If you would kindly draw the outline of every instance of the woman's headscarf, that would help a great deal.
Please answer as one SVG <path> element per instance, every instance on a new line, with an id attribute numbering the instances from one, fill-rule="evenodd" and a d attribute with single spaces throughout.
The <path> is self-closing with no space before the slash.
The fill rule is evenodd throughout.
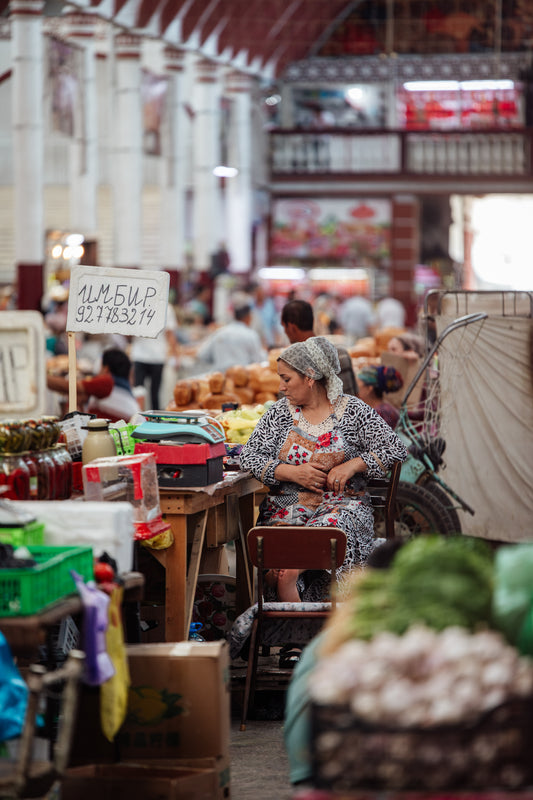
<path id="1" fill-rule="evenodd" d="M 334 403 L 343 391 L 343 382 L 338 376 L 340 365 L 336 347 L 324 337 L 311 337 L 304 341 L 295 343 L 284 350 L 278 359 L 283 361 L 300 373 L 315 380 L 325 379 L 327 396 L 330 402 Z"/>
<path id="2" fill-rule="evenodd" d="M 382 366 L 368 365 L 361 370 L 357 375 L 357 379 L 363 383 L 374 387 L 379 395 L 397 391 L 403 386 L 403 379 L 400 373 L 394 368 L 390 366 Z"/>

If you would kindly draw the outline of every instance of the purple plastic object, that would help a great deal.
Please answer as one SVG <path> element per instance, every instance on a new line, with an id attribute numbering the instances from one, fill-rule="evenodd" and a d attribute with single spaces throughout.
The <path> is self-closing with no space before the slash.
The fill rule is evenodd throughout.
<path id="1" fill-rule="evenodd" d="M 87 684 L 92 686 L 101 685 L 114 675 L 115 671 L 112 661 L 106 650 L 106 633 L 108 626 L 108 611 L 110 600 L 108 595 L 97 588 L 93 581 L 85 583 L 83 577 L 73 570 L 70 570 L 84 606 L 83 629 L 82 633 L 85 656 L 85 672 L 83 680 Z"/>

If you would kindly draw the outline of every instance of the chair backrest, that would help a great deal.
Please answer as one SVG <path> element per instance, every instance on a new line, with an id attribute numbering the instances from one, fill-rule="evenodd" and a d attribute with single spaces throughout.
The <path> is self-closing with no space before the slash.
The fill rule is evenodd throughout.
<path id="1" fill-rule="evenodd" d="M 258 568 L 258 613 L 262 614 L 263 594 L 263 570 L 274 569 L 322 569 L 331 571 L 331 582 L 332 588 L 336 585 L 335 570 L 343 564 L 346 550 L 346 536 L 344 532 L 334 527 L 281 526 L 258 526 L 251 529 L 248 533 L 247 541 L 249 557 L 252 564 Z M 332 590 L 332 603 L 335 608 L 335 592 Z"/>
<path id="2" fill-rule="evenodd" d="M 382 478 L 372 479 L 368 482 L 367 487 L 372 503 L 374 510 L 379 512 L 375 515 L 377 523 L 381 518 L 384 521 L 386 538 L 391 539 L 395 538 L 395 525 L 394 527 L 396 495 L 402 466 L 402 461 L 395 461 L 392 466 L 388 476 Z"/>
<path id="3" fill-rule="evenodd" d="M 252 565 L 266 569 L 335 569 L 342 565 L 345 556 L 346 544 L 346 535 L 339 528 L 331 527 L 281 526 L 258 526 L 251 529 L 248 534 L 248 550 Z"/>

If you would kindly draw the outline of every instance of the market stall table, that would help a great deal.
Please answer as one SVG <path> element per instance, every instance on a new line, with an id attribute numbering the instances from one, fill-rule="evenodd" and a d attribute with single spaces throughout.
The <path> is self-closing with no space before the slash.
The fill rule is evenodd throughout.
<path id="1" fill-rule="evenodd" d="M 31 712 L 26 715 L 19 758 L 15 761 L 0 760 L 0 792 L 2 796 L 17 797 L 35 797 L 43 795 L 64 772 L 75 728 L 74 723 L 78 701 L 78 684 L 83 667 L 81 650 L 72 650 L 62 667 L 58 664 L 54 646 L 53 635 L 62 621 L 70 617 L 77 617 L 83 613 L 83 603 L 80 594 L 71 594 L 35 613 L 23 616 L 0 617 L 0 630 L 5 637 L 14 658 L 21 667 L 28 661 L 26 679 L 31 690 L 30 698 Z M 123 602 L 125 628 L 132 607 L 142 599 L 144 588 L 144 576 L 137 572 L 127 572 L 120 575 L 124 587 Z M 48 740 L 48 759 L 33 762 L 34 739 L 38 736 Z M 44 717 L 44 726 L 36 733 L 36 703 Z M 46 645 L 46 667 L 34 661 L 40 657 L 40 649 Z M 61 712 L 65 718 L 56 743 L 57 728 L 56 721 Z M 46 688 L 58 682 L 64 689 L 51 692 Z"/>
<path id="2" fill-rule="evenodd" d="M 34 614 L 23 616 L 0 617 L 0 631 L 4 634 L 13 655 L 18 658 L 32 659 L 36 657 L 41 646 L 48 644 L 48 638 L 55 627 L 63 620 L 70 616 L 76 616 L 82 612 L 82 598 L 77 594 L 73 594 L 62 599 Z M 136 571 L 120 575 L 124 582 L 124 604 L 135 603 L 142 598 L 144 583 L 144 576 Z"/>
<path id="3" fill-rule="evenodd" d="M 237 561 L 236 565 L 237 611 L 242 611 L 251 604 L 252 588 L 250 573 L 242 546 L 244 537 L 255 521 L 255 496 L 264 486 L 248 472 L 228 471 L 221 482 L 201 487 L 173 488 L 159 488 L 161 512 L 171 527 L 174 541 L 166 550 L 148 550 L 165 569 L 165 641 L 178 641 L 187 639 L 192 615 L 195 590 L 201 564 L 205 563 L 210 550 L 219 550 L 229 541 L 235 541 Z M 186 552 L 190 543 L 190 555 Z"/>

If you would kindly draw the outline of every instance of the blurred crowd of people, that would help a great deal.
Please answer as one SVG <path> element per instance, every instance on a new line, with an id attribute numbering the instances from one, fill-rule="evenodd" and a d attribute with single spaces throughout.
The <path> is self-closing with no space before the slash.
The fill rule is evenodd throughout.
<path id="1" fill-rule="evenodd" d="M 238 280 L 208 279 L 204 278 L 184 284 L 179 296 L 174 295 L 168 306 L 166 329 L 155 339 L 122 336 L 117 334 L 76 334 L 76 354 L 79 381 L 86 381 L 105 373 L 107 386 L 111 373 L 104 354 L 119 351 L 127 356 L 129 368 L 127 382 L 115 396 L 130 394 L 143 410 L 165 408 L 172 397 L 172 389 L 179 378 L 204 375 L 215 369 L 223 371 L 233 365 L 246 365 L 266 360 L 270 349 L 281 348 L 314 335 L 331 336 L 337 346 L 345 391 L 351 394 L 360 394 L 356 376 L 353 370 L 348 348 L 383 328 L 394 328 L 404 332 L 392 339 L 388 351 L 419 361 L 425 354 L 425 343 L 416 330 L 406 328 L 407 313 L 404 304 L 392 297 L 382 297 L 374 302 L 362 294 L 342 296 L 329 291 L 299 298 L 297 289 L 277 295 L 266 282 L 258 281 L 238 284 Z M 46 334 L 46 354 L 50 395 L 50 413 L 59 413 L 65 409 L 68 387 L 64 380 L 68 372 L 67 339 L 68 286 L 56 285 L 43 297 L 42 310 Z M 13 308 L 16 302 L 12 286 L 1 291 L 1 311 Z M 94 395 L 88 394 L 88 386 L 79 383 L 78 406 L 96 405 Z M 114 384 L 123 384 L 124 362 L 119 359 L 122 372 Z M 371 387 L 372 396 L 383 389 L 379 381 Z M 99 397 L 99 404 L 111 410 Z"/>

